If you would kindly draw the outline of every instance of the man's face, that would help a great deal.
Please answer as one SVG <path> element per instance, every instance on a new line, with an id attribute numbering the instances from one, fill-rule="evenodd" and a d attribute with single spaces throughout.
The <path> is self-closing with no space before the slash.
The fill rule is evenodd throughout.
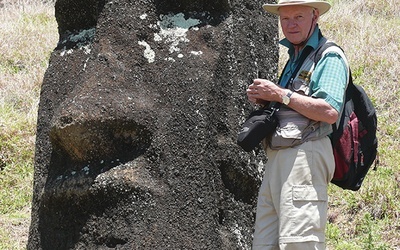
<path id="1" fill-rule="evenodd" d="M 299 44 L 307 39 L 310 32 L 310 28 L 314 25 L 313 21 L 318 19 L 318 10 L 305 6 L 285 6 L 280 8 L 279 9 L 279 13 L 281 25 L 282 30 L 285 36 L 291 43 L 295 44 Z"/>

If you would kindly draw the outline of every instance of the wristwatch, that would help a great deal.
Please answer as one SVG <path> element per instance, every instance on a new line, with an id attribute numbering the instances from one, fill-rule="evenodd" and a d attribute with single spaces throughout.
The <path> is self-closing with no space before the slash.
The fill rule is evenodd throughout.
<path id="1" fill-rule="evenodd" d="M 290 101 L 290 98 L 293 93 L 291 90 L 289 90 L 286 95 L 282 96 L 282 103 L 286 105 L 289 105 Z"/>

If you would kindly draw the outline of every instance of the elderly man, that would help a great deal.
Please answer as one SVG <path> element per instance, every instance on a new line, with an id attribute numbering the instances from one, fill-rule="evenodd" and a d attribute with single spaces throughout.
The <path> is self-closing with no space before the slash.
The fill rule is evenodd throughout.
<path id="1" fill-rule="evenodd" d="M 257 79 L 247 88 L 247 95 L 250 102 L 261 104 L 272 102 L 279 102 L 283 104 L 277 114 L 279 125 L 275 133 L 264 144 L 267 153 L 268 159 L 265 169 L 265 175 L 259 192 L 253 244 L 253 249 L 325 249 L 325 230 L 327 219 L 327 187 L 334 173 L 335 164 L 329 135 L 332 131 L 331 124 L 336 122 L 343 107 L 344 95 L 348 80 L 348 65 L 346 59 L 339 48 L 328 49 L 316 65 L 314 61 L 317 50 L 327 41 L 322 35 L 317 23 L 320 16 L 330 9 L 330 4 L 324 1 L 301 1 L 281 0 L 276 4 L 266 4 L 262 7 L 268 12 L 279 15 L 281 28 L 285 37 L 280 43 L 288 48 L 289 60 L 281 75 L 279 85 L 265 79 Z"/>

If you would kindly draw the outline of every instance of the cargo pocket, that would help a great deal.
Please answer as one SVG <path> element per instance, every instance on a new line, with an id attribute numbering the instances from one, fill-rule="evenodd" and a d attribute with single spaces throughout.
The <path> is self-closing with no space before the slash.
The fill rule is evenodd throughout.
<path id="1" fill-rule="evenodd" d="M 292 235 L 296 235 L 304 240 L 312 236 L 315 237 L 312 241 L 316 240 L 323 242 L 325 237 L 324 238 L 327 216 L 327 204 L 328 198 L 326 186 L 297 185 L 292 188 L 292 200 L 293 204 L 291 218 L 291 225 L 293 229 Z"/>

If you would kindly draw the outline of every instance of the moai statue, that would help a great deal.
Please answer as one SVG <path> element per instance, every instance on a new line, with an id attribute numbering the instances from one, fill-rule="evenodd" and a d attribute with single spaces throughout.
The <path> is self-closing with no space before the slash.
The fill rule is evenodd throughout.
<path id="1" fill-rule="evenodd" d="M 250 249 L 252 238 L 256 199 L 265 157 L 262 150 L 246 153 L 236 145 L 236 136 L 241 124 L 252 108 L 245 95 L 246 88 L 255 77 L 276 78 L 278 54 L 276 20 L 262 11 L 262 2 L 254 0 L 72 0 L 57 0 L 55 6 L 60 38 L 57 46 L 51 56 L 42 87 L 39 107 L 35 163 L 34 192 L 28 249 L 236 249 Z"/>

